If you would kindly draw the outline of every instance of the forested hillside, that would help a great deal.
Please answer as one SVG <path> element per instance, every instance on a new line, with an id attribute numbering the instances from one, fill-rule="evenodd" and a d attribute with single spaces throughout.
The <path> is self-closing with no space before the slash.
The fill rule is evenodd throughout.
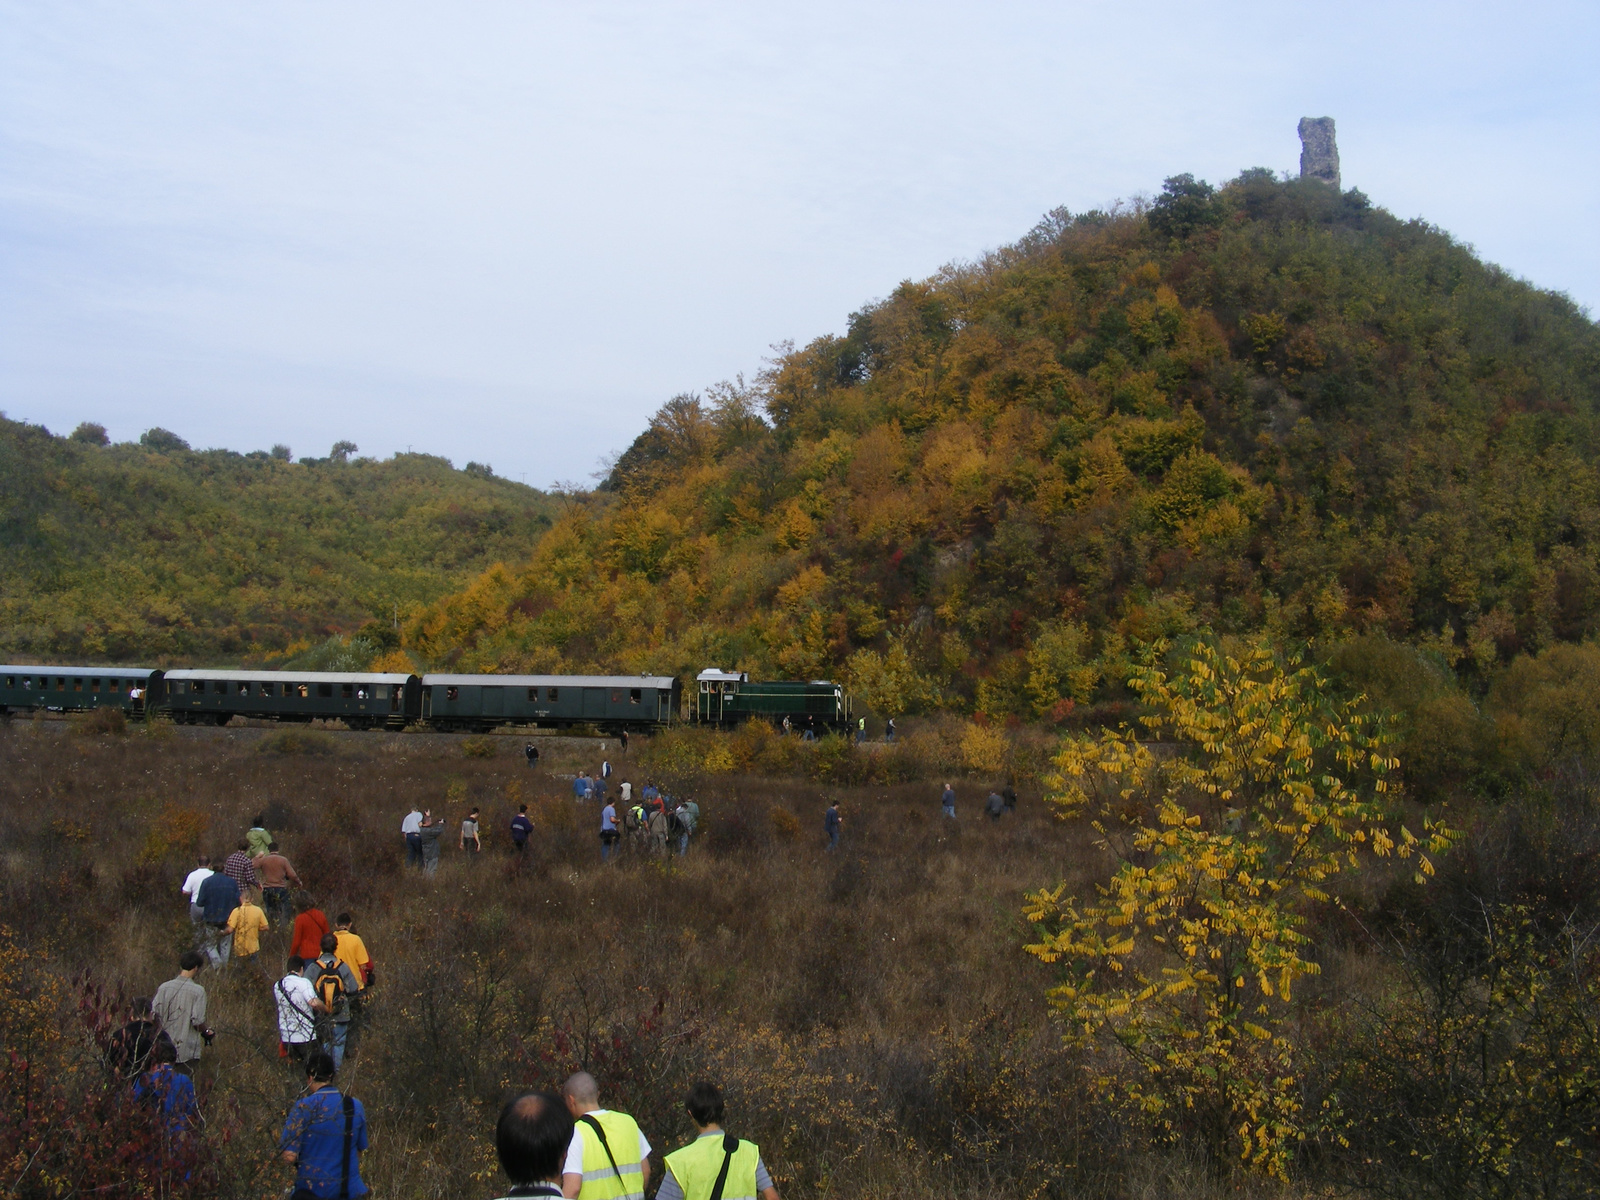
<path id="1" fill-rule="evenodd" d="M 1482 680 L 1514 655 L 1592 634 L 1600 607 L 1600 330 L 1569 301 L 1507 276 L 1437 229 L 1398 219 L 1354 193 L 1252 170 L 1218 190 L 1179 176 L 1147 210 L 1050 216 L 1015 246 L 898 289 L 849 318 L 848 331 L 784 354 L 754 386 L 730 385 L 669 402 L 621 459 L 600 493 L 560 517 L 531 558 L 493 567 L 410 623 L 407 646 L 421 662 L 487 668 L 607 668 L 686 672 L 712 662 L 785 677 L 844 673 L 869 698 L 886 693 L 1001 716 L 1050 717 L 1121 695 L 1130 642 L 1207 626 L 1224 633 L 1264 629 L 1292 641 L 1379 634 L 1425 647 L 1436 660 Z"/>
<path id="2" fill-rule="evenodd" d="M 555 511 L 551 498 L 474 465 L 460 472 L 441 458 L 411 453 L 383 461 L 348 458 L 357 448 L 342 443 L 329 458 L 290 461 L 287 452 L 241 454 L 218 450 L 195 452 L 173 434 L 154 429 L 138 444 L 104 444 L 104 430 L 87 424 L 71 437 L 0 418 L 0 653 L 50 660 L 208 663 L 281 660 L 373 621 L 375 633 L 400 614 L 434 600 L 495 560 L 527 557 Z M 380 635 L 357 648 L 365 659 L 384 649 Z"/>

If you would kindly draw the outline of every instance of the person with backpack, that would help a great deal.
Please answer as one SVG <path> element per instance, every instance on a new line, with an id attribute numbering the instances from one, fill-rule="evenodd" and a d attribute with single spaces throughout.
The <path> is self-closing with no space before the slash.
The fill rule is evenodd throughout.
<path id="1" fill-rule="evenodd" d="M 694 1142 L 666 1156 L 665 1173 L 655 1200 L 716 1200 L 759 1197 L 763 1200 L 779 1200 L 779 1195 L 757 1145 L 725 1133 L 721 1126 L 725 1108 L 722 1091 L 715 1083 L 702 1081 L 691 1086 L 685 1104 L 697 1131 Z"/>
<path id="2" fill-rule="evenodd" d="M 335 1071 L 342 1065 L 351 1017 L 350 998 L 358 992 L 361 986 L 351 970 L 337 957 L 338 939 L 331 933 L 324 936 L 321 943 L 321 954 L 305 966 L 303 976 L 312 983 L 315 994 L 326 1014 L 318 1020 L 323 1030 L 322 1040 L 332 1057 Z"/>
<path id="3" fill-rule="evenodd" d="M 510 831 L 513 848 L 517 855 L 522 856 L 525 852 L 527 843 L 533 831 L 533 824 L 527 814 L 527 804 L 520 804 L 517 813 L 510 822 Z"/>
<path id="4" fill-rule="evenodd" d="M 580 1071 L 569 1078 L 561 1090 L 567 1108 L 576 1125 L 567 1150 L 562 1177 L 563 1194 L 570 1200 L 642 1200 L 650 1177 L 650 1145 L 631 1115 L 599 1107 L 598 1085 L 590 1073 Z"/>
<path id="5" fill-rule="evenodd" d="M 285 1056 L 296 1062 L 302 1062 L 315 1047 L 317 1015 L 324 1010 L 312 984 L 303 974 L 307 962 L 299 956 L 292 956 L 287 960 L 285 976 L 273 986 L 273 996 L 276 1007 L 280 1041 Z"/>
<path id="6" fill-rule="evenodd" d="M 502 1170 L 513 1185 L 507 1199 L 525 1197 L 562 1198 L 562 1167 L 573 1134 L 574 1122 L 561 1098 L 553 1093 L 526 1092 L 513 1098 L 502 1108 L 496 1127 L 496 1151 Z"/>
<path id="7" fill-rule="evenodd" d="M 340 1200 L 367 1195 L 368 1189 L 359 1174 L 360 1155 L 368 1148 L 367 1126 L 361 1101 L 343 1094 L 332 1084 L 338 1069 L 332 1056 L 318 1050 L 309 1055 L 306 1062 L 307 1094 L 295 1102 L 287 1117 L 280 1142 L 283 1160 L 297 1169 L 291 1200 Z"/>

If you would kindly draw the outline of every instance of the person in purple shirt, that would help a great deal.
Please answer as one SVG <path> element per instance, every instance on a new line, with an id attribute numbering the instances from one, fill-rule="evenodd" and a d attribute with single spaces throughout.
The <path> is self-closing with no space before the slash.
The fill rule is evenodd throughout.
<path id="1" fill-rule="evenodd" d="M 533 830 L 533 825 L 527 814 L 527 804 L 521 804 L 519 808 L 517 815 L 512 818 L 510 825 L 511 839 L 516 852 L 519 856 L 525 852 L 526 844 L 530 837 Z"/>
<path id="2" fill-rule="evenodd" d="M 359 1176 L 360 1154 L 368 1148 L 367 1128 L 361 1101 L 343 1095 L 333 1084 L 335 1073 L 333 1058 L 325 1052 L 317 1051 L 307 1055 L 306 1069 L 308 1094 L 296 1102 L 288 1114 L 280 1142 L 283 1160 L 296 1167 L 295 1196 L 333 1200 L 338 1197 L 360 1197 L 370 1190 Z"/>

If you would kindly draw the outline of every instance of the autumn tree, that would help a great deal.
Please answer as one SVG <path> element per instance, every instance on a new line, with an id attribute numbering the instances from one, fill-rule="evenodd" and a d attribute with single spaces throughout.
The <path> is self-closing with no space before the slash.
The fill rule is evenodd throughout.
<path id="1" fill-rule="evenodd" d="M 1428 855 L 1446 848 L 1447 831 L 1428 822 L 1420 839 L 1397 822 L 1389 786 L 1398 768 L 1382 724 L 1351 699 L 1336 698 L 1320 673 L 1258 638 L 1236 654 L 1197 640 L 1168 668 L 1164 642 L 1148 648 L 1129 683 L 1148 707 L 1145 742 L 1129 727 L 1068 737 L 1056 758 L 1048 797 L 1064 818 L 1085 813 L 1117 868 L 1091 898 L 1068 896 L 1066 884 L 1031 895 L 1025 913 L 1040 931 L 1029 952 L 1060 971 L 1048 999 L 1075 1042 L 1105 1041 L 1122 1053 L 1123 1065 L 1096 1081 L 1103 1090 L 1119 1089 L 1168 1134 L 1196 1136 L 1219 1169 L 1232 1159 L 1281 1177 L 1306 1127 L 1294 1050 L 1282 1027 L 1296 982 L 1320 970 L 1309 940 L 1306 906 L 1328 901 L 1333 878 L 1360 865 L 1364 855 L 1414 859 L 1418 879 L 1434 871 Z"/>

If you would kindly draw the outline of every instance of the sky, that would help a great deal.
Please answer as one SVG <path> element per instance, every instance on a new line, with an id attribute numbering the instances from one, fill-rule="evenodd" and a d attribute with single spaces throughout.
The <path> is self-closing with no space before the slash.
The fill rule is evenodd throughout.
<path id="1" fill-rule="evenodd" d="M 0 412 L 63 432 L 88 419 L 125 441 L 159 425 L 200 446 L 319 455 L 346 438 L 374 457 L 414 448 L 537 485 L 590 482 L 603 456 L 625 449 L 662 401 L 762 367 L 775 345 L 843 331 L 849 314 L 909 280 L 1013 241 L 1058 204 L 1078 212 L 1158 190 L 1164 177 L 1186 171 L 1218 183 L 1251 166 L 1297 171 L 1299 117 L 1334 116 L 1345 183 L 1401 217 L 1427 219 L 1518 276 L 1600 308 L 1600 6 L 1593 3 L 1042 3 L 536 3 L 89 3 L 0 0 Z"/>

